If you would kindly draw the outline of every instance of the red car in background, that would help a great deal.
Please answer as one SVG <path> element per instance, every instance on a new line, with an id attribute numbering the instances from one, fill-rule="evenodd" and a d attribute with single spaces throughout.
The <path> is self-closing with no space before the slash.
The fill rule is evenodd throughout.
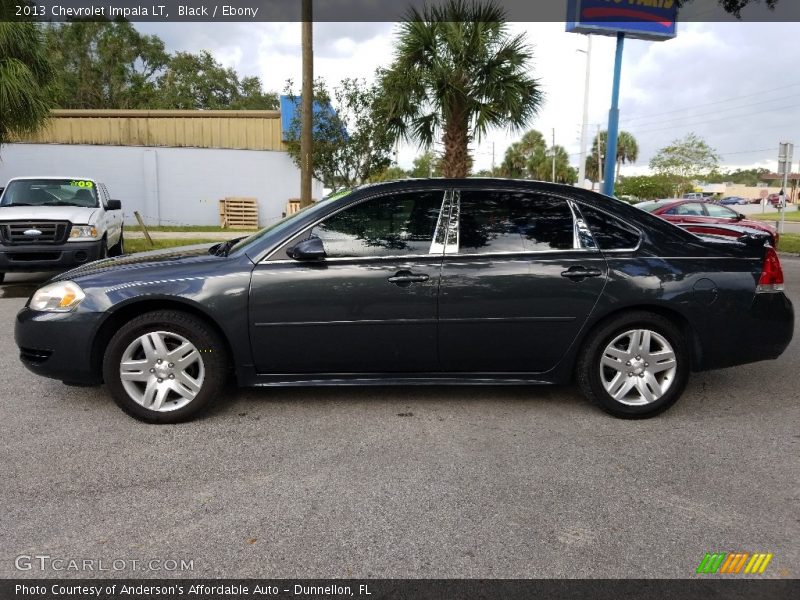
<path id="1" fill-rule="evenodd" d="M 748 219 L 743 215 L 725 206 L 709 202 L 694 200 L 658 200 L 636 204 L 636 206 L 695 233 L 700 233 L 741 237 L 743 228 L 770 234 L 773 245 L 777 245 L 779 237 L 777 230 L 773 227 L 764 222 Z M 715 229 L 713 225 L 736 226 L 730 229 L 721 228 Z"/>

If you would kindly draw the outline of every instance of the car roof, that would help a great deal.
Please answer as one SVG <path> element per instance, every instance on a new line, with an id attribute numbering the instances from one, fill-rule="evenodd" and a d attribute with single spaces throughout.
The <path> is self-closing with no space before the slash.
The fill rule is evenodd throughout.
<path id="1" fill-rule="evenodd" d="M 91 181 L 98 184 L 98 180 L 92 177 L 87 177 L 72 175 L 55 176 L 53 175 L 44 175 L 42 176 L 20 176 L 9 179 L 9 183 L 13 181 L 23 180 L 74 180 Z"/>

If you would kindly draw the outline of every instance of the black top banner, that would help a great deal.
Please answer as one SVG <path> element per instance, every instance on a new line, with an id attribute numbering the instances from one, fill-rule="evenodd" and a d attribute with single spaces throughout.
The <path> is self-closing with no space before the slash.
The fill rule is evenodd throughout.
<path id="1" fill-rule="evenodd" d="M 267 599 L 326 600 L 356 598 L 363 600 L 485 600 L 494 599 L 619 600 L 624 599 L 669 600 L 779 600 L 800 598 L 800 580 L 721 579 L 707 578 L 688 580 L 378 580 L 374 579 L 360 580 L 212 580 L 166 579 L 126 580 L 102 579 L 76 579 L 0 580 L 0 597 L 4 600 L 85 600 L 92 598 L 99 600 L 216 600 Z"/>
<path id="2" fill-rule="evenodd" d="M 301 20 L 301 0 L 153 0 L 149 2 L 133 0 L 0 0 L 0 20 L 24 20 L 59 22 L 79 19 L 98 20 L 125 19 L 134 22 L 289 22 Z M 616 22 L 637 18 L 636 14 L 651 9 L 667 9 L 677 6 L 676 0 L 494 0 L 506 10 L 507 20 L 514 22 L 566 22 L 569 9 L 590 2 L 593 10 L 613 10 Z M 447 0 L 313 0 L 313 20 L 319 22 L 397 22 L 408 16 L 411 10 L 442 3 Z M 795 0 L 779 0 L 772 10 L 765 0 L 749 0 L 736 17 L 720 7 L 722 0 L 683 0 L 678 12 L 678 22 L 716 22 L 720 21 L 743 22 L 800 22 L 800 3 Z"/>

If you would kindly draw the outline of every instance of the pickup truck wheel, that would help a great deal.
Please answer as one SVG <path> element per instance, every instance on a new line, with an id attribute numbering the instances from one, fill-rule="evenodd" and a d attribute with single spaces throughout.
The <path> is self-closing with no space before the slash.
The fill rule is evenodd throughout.
<path id="1" fill-rule="evenodd" d="M 115 257 L 124 255 L 124 237 L 121 231 L 120 236 L 118 243 L 114 247 L 109 250 L 109 256 L 113 256 Z"/>
<path id="2" fill-rule="evenodd" d="M 98 260 L 106 258 L 109 256 L 109 251 L 107 243 L 107 238 L 104 237 L 101 241 L 100 248 L 98 256 Z"/>
<path id="3" fill-rule="evenodd" d="M 126 413 L 142 421 L 153 423 L 175 423 L 190 420 L 221 394 L 227 375 L 227 356 L 224 343 L 206 322 L 190 314 L 172 310 L 164 310 L 147 313 L 135 318 L 120 328 L 110 341 L 104 356 L 103 368 L 104 380 L 115 401 Z"/>

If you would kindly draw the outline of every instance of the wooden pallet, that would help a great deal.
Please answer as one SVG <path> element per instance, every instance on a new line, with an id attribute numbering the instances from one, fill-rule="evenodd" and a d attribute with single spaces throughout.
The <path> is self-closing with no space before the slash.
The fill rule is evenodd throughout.
<path id="1" fill-rule="evenodd" d="M 290 215 L 294 214 L 300 210 L 301 203 L 300 199 L 290 199 L 287 204 L 286 215 Z"/>
<path id="2" fill-rule="evenodd" d="M 259 210 L 256 198 L 233 197 L 227 197 L 219 201 L 220 219 L 221 227 L 226 228 L 258 229 L 259 225 Z"/>

